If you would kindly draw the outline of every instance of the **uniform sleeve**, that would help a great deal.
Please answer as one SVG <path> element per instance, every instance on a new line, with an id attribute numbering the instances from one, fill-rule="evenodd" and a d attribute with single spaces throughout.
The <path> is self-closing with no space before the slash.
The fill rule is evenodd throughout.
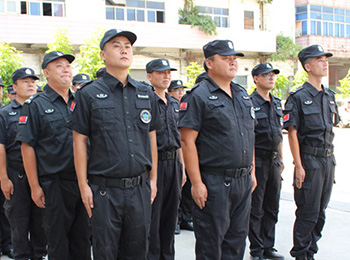
<path id="1" fill-rule="evenodd" d="M 156 130 L 160 129 L 161 125 L 160 110 L 158 102 L 157 102 L 155 94 L 152 92 L 150 96 L 151 96 L 151 100 L 152 116 L 150 126 L 150 131 Z"/>
<path id="2" fill-rule="evenodd" d="M 35 148 L 39 134 L 40 124 L 40 117 L 36 104 L 30 103 L 31 104 L 24 103 L 18 123 L 18 132 L 16 137 L 16 141 L 26 143 Z"/>
<path id="3" fill-rule="evenodd" d="M 285 108 L 283 118 L 283 128 L 289 130 L 287 129 L 291 126 L 294 126 L 296 130 L 299 130 L 300 120 L 299 116 L 299 112 L 298 108 L 297 103 L 294 96 L 290 95 L 287 100 L 285 106 Z"/>
<path id="4" fill-rule="evenodd" d="M 88 136 L 90 132 L 90 114 L 91 114 L 89 102 L 90 99 L 88 95 L 82 90 L 78 90 L 75 96 L 75 99 L 72 103 L 71 108 L 72 112 L 69 117 L 68 121 L 66 125 L 69 128 L 81 134 Z"/>
<path id="5" fill-rule="evenodd" d="M 0 144 L 6 145 L 6 120 L 2 113 L 0 115 Z"/>
<path id="6" fill-rule="evenodd" d="M 192 129 L 198 132 L 200 130 L 202 122 L 202 116 L 203 110 L 201 105 L 199 104 L 201 103 L 199 97 L 194 95 L 191 93 L 184 95 L 179 106 L 179 128 L 184 127 Z"/>

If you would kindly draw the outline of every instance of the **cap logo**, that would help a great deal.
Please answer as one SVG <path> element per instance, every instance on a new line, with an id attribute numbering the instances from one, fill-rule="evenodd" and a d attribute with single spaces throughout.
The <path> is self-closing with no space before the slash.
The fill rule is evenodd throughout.
<path id="1" fill-rule="evenodd" d="M 26 69 L 25 72 L 26 74 L 31 75 L 32 73 L 30 69 Z"/>
<path id="2" fill-rule="evenodd" d="M 58 57 L 59 56 L 62 56 L 64 54 L 61 52 L 57 52 Z"/>
<path id="3" fill-rule="evenodd" d="M 270 64 L 266 64 L 267 69 L 268 68 L 272 68 Z"/>
<path id="4" fill-rule="evenodd" d="M 318 44 L 318 49 L 320 52 L 324 52 L 323 48 L 319 45 Z"/>
<path id="5" fill-rule="evenodd" d="M 230 41 L 229 40 L 227 44 L 230 49 L 234 49 L 233 43 Z"/>
<path id="6" fill-rule="evenodd" d="M 84 75 L 83 74 L 82 79 L 86 80 L 88 78 Z"/>
<path id="7" fill-rule="evenodd" d="M 177 85 L 181 85 L 181 81 L 177 81 Z"/>
<path id="8" fill-rule="evenodd" d="M 168 64 L 166 60 L 162 60 L 162 64 L 165 66 L 168 66 Z"/>

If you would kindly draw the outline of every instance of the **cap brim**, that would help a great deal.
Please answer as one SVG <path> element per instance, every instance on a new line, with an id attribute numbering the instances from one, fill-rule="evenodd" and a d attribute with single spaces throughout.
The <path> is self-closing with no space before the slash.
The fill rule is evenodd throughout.
<path id="1" fill-rule="evenodd" d="M 126 37 L 130 42 L 132 46 L 135 42 L 137 38 L 137 36 L 133 33 L 129 31 L 122 31 L 111 35 L 110 37 L 106 38 L 102 45 L 101 43 L 100 45 L 100 49 L 103 50 L 105 44 L 111 40 L 112 39 L 119 36 L 122 36 Z"/>
<path id="2" fill-rule="evenodd" d="M 306 55 L 304 59 L 304 61 L 309 58 L 313 58 L 322 56 L 331 57 L 334 55 L 331 53 L 325 52 L 321 52 L 323 53 L 319 53 L 316 55 Z"/>
<path id="3" fill-rule="evenodd" d="M 40 79 L 38 77 L 34 75 L 35 76 L 31 75 L 23 75 L 23 76 L 16 79 L 19 79 L 28 78 L 28 77 L 38 80 Z"/>
<path id="4" fill-rule="evenodd" d="M 229 51 L 222 53 L 217 53 L 220 55 L 225 56 L 229 56 L 233 55 L 237 56 L 244 57 L 244 54 L 242 53 L 230 50 L 231 51 Z"/>
<path id="5" fill-rule="evenodd" d="M 161 67 L 163 68 L 155 69 L 151 72 L 156 71 L 164 71 L 168 70 L 173 71 L 177 71 L 177 69 L 176 68 L 166 67 Z"/>
<path id="6" fill-rule="evenodd" d="M 74 56 L 69 54 L 64 54 L 66 55 L 63 55 L 52 58 L 49 60 L 44 64 L 43 65 L 45 66 L 42 66 L 42 69 L 45 69 L 50 62 L 51 64 L 51 62 L 60 58 L 64 58 L 68 60 L 70 64 L 71 63 L 75 60 L 75 57 Z"/>

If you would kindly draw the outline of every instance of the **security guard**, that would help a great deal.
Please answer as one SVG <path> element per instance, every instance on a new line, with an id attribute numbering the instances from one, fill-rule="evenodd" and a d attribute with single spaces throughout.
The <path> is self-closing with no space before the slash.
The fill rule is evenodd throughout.
<path id="1" fill-rule="evenodd" d="M 183 80 L 172 80 L 169 87 L 168 88 L 168 94 L 173 97 L 180 101 L 182 97 L 185 93 L 185 87 L 182 81 Z"/>
<path id="2" fill-rule="evenodd" d="M 11 99 L 10 100 L 11 103 L 16 97 L 16 92 L 13 88 L 13 85 L 9 85 L 7 88 L 7 98 Z"/>
<path id="3" fill-rule="evenodd" d="M 175 255 L 174 248 L 174 233 L 177 220 L 177 215 L 180 199 L 182 179 L 185 177 L 184 170 L 182 166 L 183 158 L 180 141 L 180 134 L 178 128 L 178 122 L 179 104 L 178 100 L 168 95 L 166 92 L 171 82 L 171 71 L 176 71 L 176 69 L 171 67 L 167 59 L 154 59 L 146 64 L 147 77 L 151 84 L 155 88 L 156 97 L 160 110 L 161 126 L 157 131 L 158 161 L 157 195 L 152 206 L 152 214 L 150 234 L 150 243 L 148 255 L 149 260 L 169 259 L 168 260 L 174 259 Z"/>
<path id="4" fill-rule="evenodd" d="M 256 185 L 255 174 L 252 170 L 254 149 L 254 131 L 255 119 L 253 105 L 250 98 L 244 88 L 232 82 L 238 70 L 237 58 L 245 55 L 235 51 L 231 40 L 215 40 L 206 44 L 203 48 L 206 60 L 207 76 L 198 84 L 193 87 L 183 98 L 179 108 L 180 112 L 180 128 L 182 148 L 184 153 L 185 164 L 192 184 L 192 195 L 196 205 L 194 209 L 194 230 L 196 238 L 196 260 L 207 259 L 213 260 L 226 259 L 234 260 L 243 259 L 246 238 L 248 233 L 251 193 Z"/>
<path id="5" fill-rule="evenodd" d="M 293 156 L 295 168 L 294 175 L 294 198 L 297 206 L 295 223 L 293 233 L 293 247 L 290 254 L 298 260 L 312 260 L 318 249 L 317 242 L 321 237 L 321 232 L 325 223 L 325 211 L 330 200 L 334 177 L 335 163 L 335 159 L 333 153 L 333 139 L 334 137 L 333 128 L 339 121 L 338 111 L 333 91 L 322 85 L 321 81 L 323 77 L 327 76 L 328 70 L 328 58 L 334 55 L 325 51 L 320 45 L 313 45 L 303 49 L 298 55 L 298 57 L 304 69 L 308 74 L 308 81 L 303 84 L 303 86 L 290 93 L 285 105 L 284 118 L 284 128 L 288 129 L 288 135 L 290 147 Z"/>
<path id="6" fill-rule="evenodd" d="M 31 198 L 31 193 L 26 175 L 24 170 L 21 153 L 21 148 L 19 143 L 15 141 L 18 128 L 18 122 L 23 104 L 28 98 L 36 93 L 36 88 L 35 81 L 39 79 L 31 68 L 23 67 L 16 70 L 12 75 L 13 86 L 17 93 L 16 98 L 10 104 L 0 111 L 0 152 L 1 156 L 0 169 L 1 188 L 6 200 L 4 206 L 6 211 L 6 215 L 11 225 L 12 240 L 15 259 L 42 259 L 46 254 L 46 240 L 44 230 L 42 227 L 42 220 L 43 210 L 35 205 Z"/>
<path id="7" fill-rule="evenodd" d="M 50 260 L 74 259 L 79 260 L 91 260 L 91 247 L 89 239 L 90 233 L 88 226 L 88 217 L 84 208 L 80 195 L 74 167 L 72 131 L 65 125 L 73 105 L 74 96 L 69 89 L 72 78 L 71 64 L 75 57 L 58 51 L 52 51 L 45 55 L 42 64 L 42 68 L 48 83 L 45 87 L 45 91 L 28 99 L 25 103 L 18 121 L 19 127 L 16 140 L 22 143 L 21 147 L 24 166 L 31 190 L 32 198 L 38 207 L 45 208 L 43 223 L 48 243 L 48 256 Z"/>
<path id="8" fill-rule="evenodd" d="M 106 72 L 104 76 L 81 88 L 77 93 L 76 104 L 68 125 L 73 129 L 75 163 L 82 199 L 89 216 L 92 217 L 92 230 L 94 259 L 146 259 L 148 248 L 148 240 L 151 217 L 151 202 L 156 197 L 157 181 L 157 155 L 156 130 L 160 125 L 159 110 L 155 96 L 151 88 L 131 78 L 128 74 L 128 70 L 132 63 L 133 56 L 132 45 L 136 40 L 136 36 L 133 32 L 110 29 L 104 35 L 100 43 L 101 50 L 100 55 L 106 65 Z M 87 155 L 87 140 L 90 140 L 89 159 Z M 87 182 L 88 177 L 91 188 Z"/>
<path id="9" fill-rule="evenodd" d="M 71 89 L 74 92 L 76 92 L 79 86 L 82 84 L 86 83 L 90 81 L 90 79 L 89 75 L 83 73 L 79 73 L 81 74 L 78 74 L 73 77 Z"/>
<path id="10" fill-rule="evenodd" d="M 269 259 L 284 260 L 283 256 L 277 253 L 277 250 L 273 248 L 275 241 L 275 226 L 277 222 L 281 185 L 281 173 L 283 169 L 282 137 L 283 115 L 281 100 L 270 93 L 275 85 L 276 76 L 281 72 L 277 69 L 274 69 L 271 63 L 261 63 L 253 68 L 252 73 L 253 78 L 256 88 L 251 97 L 253 104 L 256 118 L 258 123 L 255 127 L 255 170 L 257 181 L 257 186 L 252 195 L 249 235 L 250 245 L 250 253 L 253 260 Z"/>

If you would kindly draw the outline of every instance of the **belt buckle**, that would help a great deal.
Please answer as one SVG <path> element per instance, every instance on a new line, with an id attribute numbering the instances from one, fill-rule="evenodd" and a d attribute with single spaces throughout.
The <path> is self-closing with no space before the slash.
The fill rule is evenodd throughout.
<path id="1" fill-rule="evenodd" d="M 122 179 L 123 183 L 123 187 L 126 188 L 132 188 L 133 186 L 133 179 L 129 178 L 124 178 Z"/>
<path id="2" fill-rule="evenodd" d="M 325 152 L 326 157 L 330 157 L 332 154 L 332 150 L 328 148 L 327 149 L 326 147 Z"/>
<path id="3" fill-rule="evenodd" d="M 172 152 L 166 152 L 167 157 L 166 155 L 166 158 L 169 159 L 167 160 L 172 159 Z"/>
<path id="4" fill-rule="evenodd" d="M 274 151 L 276 152 L 272 152 L 272 159 L 276 159 L 278 155 L 278 152 Z"/>

